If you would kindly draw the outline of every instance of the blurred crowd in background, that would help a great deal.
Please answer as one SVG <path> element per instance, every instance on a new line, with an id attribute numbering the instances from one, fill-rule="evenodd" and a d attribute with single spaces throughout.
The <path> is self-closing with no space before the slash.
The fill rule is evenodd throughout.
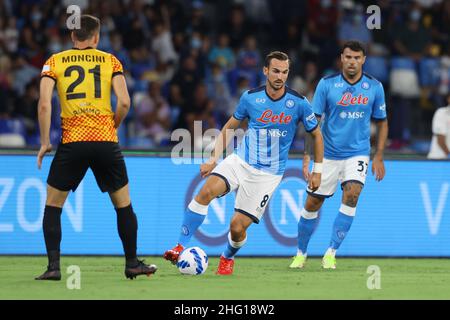
<path id="1" fill-rule="evenodd" d="M 364 70 L 382 82 L 385 88 L 390 125 L 388 149 L 400 152 L 426 153 L 431 136 L 431 121 L 436 109 L 445 105 L 450 89 L 450 0 L 379 1 L 333 0 L 243 0 L 238 1 L 190 0 L 20 0 L 0 0 L 0 136 L 11 133 L 16 135 L 16 139 L 0 139 L 0 145 L 33 146 L 39 145 L 39 132 L 37 118 L 40 72 L 45 61 L 52 54 L 72 47 L 70 32 L 66 27 L 67 7 L 72 4 L 78 5 L 82 11 L 99 17 L 102 23 L 99 49 L 113 53 L 123 64 L 132 102 L 130 113 L 119 132 L 120 143 L 124 148 L 154 149 L 171 147 L 170 135 L 175 128 L 185 128 L 193 132 L 193 120 L 202 121 L 203 130 L 221 127 L 233 113 L 241 94 L 247 89 L 261 85 L 265 80 L 262 70 L 265 55 L 274 49 L 287 52 L 292 61 L 288 85 L 311 100 L 320 77 L 340 71 L 340 44 L 349 39 L 362 41 L 367 47 L 367 57 Z M 377 4 L 381 10 L 381 29 L 368 30 L 366 7 Z M 52 120 L 52 142 L 57 145 L 60 135 L 59 105 L 55 93 Z M 300 129 L 292 148 L 299 151 L 303 150 L 304 129 Z"/>

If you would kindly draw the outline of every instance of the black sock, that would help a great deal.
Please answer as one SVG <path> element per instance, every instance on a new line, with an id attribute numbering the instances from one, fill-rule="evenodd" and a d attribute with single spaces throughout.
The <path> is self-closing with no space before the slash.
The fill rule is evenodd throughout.
<path id="1" fill-rule="evenodd" d="M 137 264 L 137 258 L 136 254 L 137 248 L 137 233 L 138 225 L 136 216 L 133 211 L 131 203 L 129 206 L 122 208 L 116 208 L 117 216 L 117 223 L 119 235 L 122 242 L 125 254 L 126 262 L 127 266 L 133 266 Z"/>
<path id="2" fill-rule="evenodd" d="M 45 206 L 44 216 L 43 221 L 43 229 L 46 247 L 49 264 L 48 264 L 50 269 L 60 269 L 60 253 L 61 231 L 61 218 L 62 208 L 55 207 L 49 206 Z"/>

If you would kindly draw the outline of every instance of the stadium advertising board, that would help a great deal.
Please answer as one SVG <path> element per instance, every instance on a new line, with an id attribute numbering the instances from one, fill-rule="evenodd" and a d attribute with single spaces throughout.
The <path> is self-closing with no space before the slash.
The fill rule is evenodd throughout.
<path id="1" fill-rule="evenodd" d="M 388 161 L 386 163 L 387 176 L 378 184 L 370 173 L 359 201 L 355 220 L 351 231 L 340 249 L 340 255 L 355 256 L 450 256 L 450 162 L 426 161 Z M 130 157 L 126 158 L 130 182 L 131 198 L 139 221 L 138 240 L 138 251 L 140 255 L 160 255 L 169 248 L 177 241 L 184 209 L 204 182 L 199 175 L 199 165 L 174 165 L 170 158 Z M 46 183 L 51 157 L 46 158 L 41 171 L 37 171 L 35 156 L 1 156 L 0 181 L 0 254 L 45 254 L 45 247 L 42 231 L 43 208 L 45 204 Z M 122 246 L 117 233 L 116 214 L 106 194 L 100 194 L 92 173 L 88 171 L 84 180 L 75 193 L 70 195 L 63 211 L 62 222 L 62 254 L 122 254 Z M 259 225 L 252 225 L 247 232 L 250 240 L 238 255 L 277 256 L 289 256 L 296 252 L 297 223 L 305 197 L 305 182 L 301 177 L 301 160 L 290 159 L 285 176 L 270 202 L 264 217 Z M 212 201 L 206 220 L 192 241 L 193 246 L 199 245 L 210 255 L 219 255 L 225 248 L 229 222 L 234 209 L 234 193 Z M 309 255 L 322 255 L 329 243 L 331 228 L 341 201 L 342 192 L 339 187 L 336 194 L 326 201 L 320 213 L 320 223 L 309 245 Z"/>

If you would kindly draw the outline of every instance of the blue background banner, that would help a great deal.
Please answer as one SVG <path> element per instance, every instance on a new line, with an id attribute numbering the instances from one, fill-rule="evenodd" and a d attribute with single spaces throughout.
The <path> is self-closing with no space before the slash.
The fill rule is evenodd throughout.
<path id="1" fill-rule="evenodd" d="M 377 183 L 370 172 L 360 198 L 354 223 L 340 250 L 339 255 L 356 256 L 450 256 L 450 162 L 430 161 L 386 161 L 387 175 L 383 181 Z M 142 255 L 160 255 L 176 243 L 184 210 L 186 206 L 204 182 L 199 176 L 199 164 L 175 165 L 170 158 L 138 157 L 128 156 L 126 160 L 133 206 L 138 217 L 138 252 Z M 45 254 L 45 246 L 42 231 L 42 221 L 46 192 L 46 180 L 52 157 L 46 157 L 41 171 L 37 170 L 35 156 L 6 156 L 1 156 L 0 179 L 0 254 Z M 76 192 L 70 195 L 63 211 L 62 222 L 63 235 L 61 248 L 63 254 L 122 254 L 122 246 L 117 233 L 116 214 L 107 194 L 100 193 L 90 170 Z M 301 160 L 290 159 L 288 163 L 285 177 L 269 203 L 269 207 L 259 225 L 253 224 L 248 231 L 248 242 L 239 255 L 282 256 L 295 255 L 297 223 L 305 197 L 305 183 L 301 177 Z M 211 202 L 207 219 L 191 244 L 200 246 L 210 255 L 218 255 L 225 249 L 227 232 L 234 205 L 234 193 Z M 342 193 L 339 187 L 337 193 L 326 201 L 320 213 L 320 223 L 309 245 L 308 255 L 322 255 L 328 246 L 331 235 L 331 229 L 340 205 Z"/>

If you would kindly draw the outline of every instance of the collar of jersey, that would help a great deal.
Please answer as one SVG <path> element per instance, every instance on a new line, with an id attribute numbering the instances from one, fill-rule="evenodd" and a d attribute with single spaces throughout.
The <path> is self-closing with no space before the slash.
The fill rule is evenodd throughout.
<path id="1" fill-rule="evenodd" d="M 342 72 L 341 75 L 342 79 L 350 85 L 354 86 L 355 85 L 360 82 L 364 75 L 364 73 L 362 73 L 359 79 L 355 82 L 353 84 L 348 81 L 344 76 Z"/>
<path id="2" fill-rule="evenodd" d="M 280 100 L 284 98 L 287 92 L 287 90 L 286 86 L 284 87 L 285 89 L 284 93 L 280 98 L 276 99 L 271 98 L 267 91 L 267 88 L 263 89 L 265 90 L 265 93 L 270 100 L 274 102 L 280 101 Z"/>
<path id="3" fill-rule="evenodd" d="M 86 50 L 93 49 L 93 48 L 89 46 L 89 47 L 84 48 L 82 49 L 73 47 L 72 50 Z"/>

